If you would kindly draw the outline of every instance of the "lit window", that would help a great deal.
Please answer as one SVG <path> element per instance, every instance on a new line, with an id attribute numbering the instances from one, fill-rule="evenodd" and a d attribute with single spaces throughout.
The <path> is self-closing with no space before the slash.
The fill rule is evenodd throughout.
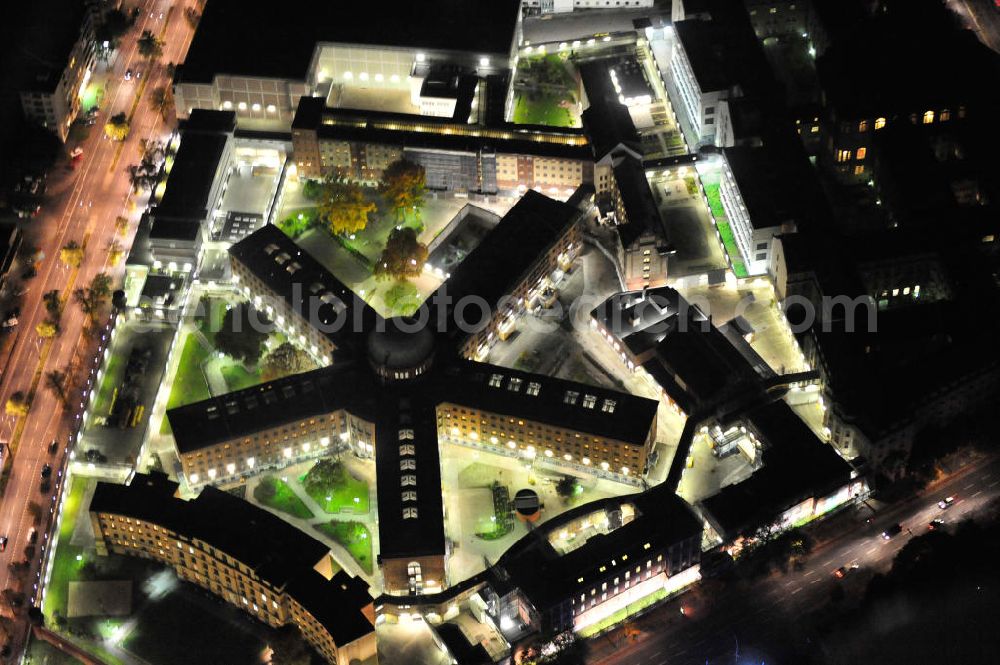
<path id="1" fill-rule="evenodd" d="M 596 400 L 597 400 L 596 396 L 587 394 L 584 397 L 582 405 L 585 408 L 592 409 L 596 404 Z"/>
<path id="2" fill-rule="evenodd" d="M 530 382 L 527 387 L 526 394 L 530 396 L 536 396 L 539 394 L 541 385 L 537 382 Z"/>
<path id="3" fill-rule="evenodd" d="M 400 441 L 405 440 L 412 440 L 414 437 L 414 431 L 411 429 L 401 429 L 398 433 L 398 437 Z"/>
<path id="4" fill-rule="evenodd" d="M 857 149 L 856 156 L 857 161 L 863 161 L 866 156 L 866 147 L 861 147 Z"/>
<path id="5" fill-rule="evenodd" d="M 402 492 L 402 501 L 417 501 L 417 492 L 415 491 L 410 490 Z"/>
<path id="6" fill-rule="evenodd" d="M 853 172 L 855 176 L 859 176 L 864 174 L 865 168 L 863 165 L 855 165 L 853 171 Z"/>
<path id="7" fill-rule="evenodd" d="M 923 124 L 930 124 L 934 122 L 935 115 L 933 110 L 927 110 L 923 115 Z"/>
<path id="8" fill-rule="evenodd" d="M 400 461 L 400 470 L 415 470 L 416 466 L 416 461 L 413 459 L 404 459 Z"/>
<path id="9" fill-rule="evenodd" d="M 401 486 L 416 486 L 416 475 L 408 474 L 401 476 Z"/>
<path id="10" fill-rule="evenodd" d="M 418 509 L 415 507 L 410 507 L 406 508 L 403 508 L 403 519 L 416 519 L 418 516 Z"/>
<path id="11" fill-rule="evenodd" d="M 886 120 L 884 117 L 880 117 L 875 120 L 874 128 L 877 130 L 881 129 L 886 125 Z"/>
<path id="12" fill-rule="evenodd" d="M 498 374 L 492 374 L 489 381 L 489 387 L 500 387 L 504 375 Z"/>
<path id="13" fill-rule="evenodd" d="M 573 405 L 577 403 L 576 402 L 579 397 L 579 392 L 575 391 L 567 390 L 564 396 L 564 403 Z"/>
<path id="14" fill-rule="evenodd" d="M 521 378 L 513 377 L 510 380 L 508 387 L 508 390 L 512 392 L 519 392 L 523 381 Z"/>
<path id="15" fill-rule="evenodd" d="M 605 399 L 602 405 L 602 411 L 608 413 L 613 413 L 615 409 L 616 405 L 616 401 L 609 399 Z"/>
<path id="16" fill-rule="evenodd" d="M 939 115 L 939 122 L 945 122 L 950 120 L 950 111 L 947 109 L 943 109 Z"/>
<path id="17" fill-rule="evenodd" d="M 859 123 L 858 127 L 858 131 L 863 133 L 867 131 L 868 127 L 868 121 L 866 120 L 861 120 Z"/>
<path id="18" fill-rule="evenodd" d="M 852 155 L 852 151 L 850 150 L 842 149 L 837 151 L 837 161 L 842 163 L 850 160 Z"/>
<path id="19" fill-rule="evenodd" d="M 400 446 L 400 455 L 415 455 L 415 446 L 412 444 L 404 444 Z"/>

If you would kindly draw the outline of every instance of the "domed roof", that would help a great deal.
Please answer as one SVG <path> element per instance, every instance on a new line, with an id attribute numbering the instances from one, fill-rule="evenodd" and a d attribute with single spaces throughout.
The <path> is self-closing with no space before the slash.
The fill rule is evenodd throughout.
<path id="1" fill-rule="evenodd" d="M 392 370 L 418 367 L 434 354 L 435 336 L 425 322 L 420 322 L 410 317 L 394 317 L 386 320 L 385 330 L 376 330 L 370 333 L 367 340 L 367 348 L 370 361 L 375 365 Z"/>

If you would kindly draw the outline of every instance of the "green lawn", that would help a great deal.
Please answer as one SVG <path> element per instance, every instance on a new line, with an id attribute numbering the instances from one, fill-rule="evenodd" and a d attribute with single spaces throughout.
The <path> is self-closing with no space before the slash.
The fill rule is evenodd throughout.
<path id="1" fill-rule="evenodd" d="M 69 544 L 81 512 L 87 508 L 82 504 L 89 480 L 84 477 L 74 476 L 69 487 L 65 489 L 66 500 L 62 510 L 62 516 L 59 528 L 57 548 L 54 555 L 51 577 L 45 593 L 42 608 L 47 620 L 51 621 L 54 612 L 66 616 L 68 600 L 68 583 L 76 578 L 85 561 L 83 548 Z"/>
<path id="2" fill-rule="evenodd" d="M 569 101 L 566 96 L 551 94 L 540 94 L 534 99 L 529 99 L 525 94 L 516 98 L 513 116 L 513 123 L 519 124 L 542 125 L 560 127 L 570 127 L 574 126 L 572 115 L 568 109 L 560 106 L 560 102 Z"/>
<path id="3" fill-rule="evenodd" d="M 363 523 L 352 521 L 343 522 L 331 521 L 326 523 L 315 525 L 316 529 L 344 547 L 367 574 L 371 574 L 373 570 L 371 536 L 367 527 Z"/>
<path id="4" fill-rule="evenodd" d="M 314 517 L 313 513 L 295 493 L 288 484 L 279 478 L 272 476 L 265 476 L 255 488 L 253 494 L 255 500 L 261 504 L 302 519 L 310 519 Z"/>
<path id="5" fill-rule="evenodd" d="M 203 363 L 208 359 L 210 351 L 204 347 L 196 335 L 190 333 L 185 340 L 176 375 L 170 391 L 166 408 L 169 409 L 203 400 L 211 396 L 208 385 L 202 370 Z M 164 417 L 161 427 L 161 434 L 170 434 L 170 429 L 168 418 Z"/>
<path id="6" fill-rule="evenodd" d="M 121 383 L 121 373 L 124 367 L 125 356 L 120 353 L 113 352 L 104 365 L 104 374 L 95 398 L 93 413 L 97 416 L 109 416 L 113 404 L 115 390 Z"/>
<path id="7" fill-rule="evenodd" d="M 403 280 L 397 282 L 384 293 L 383 298 L 386 305 L 393 315 L 400 315 L 405 316 L 410 315 L 417 311 L 422 301 L 419 293 L 417 287 L 408 281 Z"/>
<path id="8" fill-rule="evenodd" d="M 321 460 L 307 473 L 299 479 L 307 493 L 328 513 L 335 514 L 343 512 L 366 514 L 369 510 L 369 488 L 365 481 L 354 478 L 342 463 L 329 460 Z M 319 470 L 329 470 L 322 477 L 318 476 Z"/>
<path id="9" fill-rule="evenodd" d="M 306 208 L 294 209 L 283 219 L 278 221 L 277 225 L 280 230 L 293 239 L 297 238 L 314 224 L 318 213 L 318 208 L 314 207 L 308 207 Z"/>
<path id="10" fill-rule="evenodd" d="M 241 364 L 235 363 L 223 365 L 220 370 L 230 391 L 236 391 L 251 387 L 261 383 L 261 378 L 259 370 L 252 373 L 246 370 Z"/>
<path id="11" fill-rule="evenodd" d="M 722 203 L 719 183 L 703 184 L 711 212 L 714 218 L 725 248 L 731 260 L 734 273 L 738 278 L 746 278 L 748 274 L 733 232 L 727 217 Z"/>

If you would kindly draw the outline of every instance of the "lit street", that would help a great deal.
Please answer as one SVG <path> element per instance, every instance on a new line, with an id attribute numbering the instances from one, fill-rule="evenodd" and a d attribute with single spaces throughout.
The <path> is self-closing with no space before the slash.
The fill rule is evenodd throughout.
<path id="1" fill-rule="evenodd" d="M 642 631 L 637 639 L 624 636 L 622 627 L 590 641 L 588 662 L 629 665 L 696 665 L 733 663 L 735 636 L 744 652 L 751 651 L 759 644 L 799 643 L 805 635 L 785 633 L 799 616 L 814 611 L 829 602 L 831 587 L 851 581 L 849 572 L 847 580 L 837 581 L 833 573 L 839 568 L 859 564 L 859 572 L 883 572 L 890 567 L 893 558 L 911 536 L 925 533 L 930 522 L 937 517 L 952 524 L 970 517 L 1000 495 L 1000 459 L 994 457 L 978 467 L 965 469 L 908 501 L 894 505 L 876 515 L 870 524 L 864 523 L 865 508 L 852 509 L 852 518 L 836 518 L 843 527 L 841 535 L 817 545 L 807 557 L 801 569 L 723 587 L 706 601 L 702 593 L 686 594 L 631 622 L 628 626 Z M 903 526 L 903 532 L 886 542 L 881 536 L 882 530 L 895 523 Z M 952 495 L 957 497 L 956 504 L 943 511 L 936 505 L 940 499 Z M 686 617 L 680 614 L 680 607 L 686 607 Z"/>
<path id="2" fill-rule="evenodd" d="M 9 537 L 9 548 L 0 557 L 0 586 L 19 588 L 18 577 L 29 580 L 22 588 L 30 603 L 36 585 L 38 566 L 48 535 L 48 519 L 43 519 L 31 571 L 20 575 L 10 572 L 7 564 L 21 560 L 32 523 L 29 503 L 38 502 L 46 513 L 58 498 L 69 423 L 61 405 L 40 379 L 47 371 L 64 368 L 75 362 L 89 368 L 92 346 L 80 341 L 85 317 L 70 296 L 72 288 L 86 286 L 96 273 L 109 272 L 117 286 L 125 261 L 110 266 L 107 248 L 116 237 L 115 218 L 123 214 L 131 218 L 129 234 L 118 241 L 128 248 L 136 221 L 145 205 L 144 195 L 136 200 L 133 214 L 126 206 L 130 189 L 127 167 L 139 158 L 139 140 L 165 133 L 162 117 L 148 103 L 149 94 L 155 87 L 170 84 L 164 65 L 182 60 L 192 31 L 180 14 L 184 5 L 178 2 L 171 12 L 168 0 L 153 0 L 145 4 L 134 28 L 124 35 L 108 76 L 104 103 L 89 137 L 80 146 L 85 154 L 75 170 L 52 172 L 46 209 L 31 224 L 42 229 L 36 236 L 38 248 L 44 255 L 25 295 L 20 324 L 8 344 L 12 344 L 0 392 L 4 404 L 14 391 L 34 391 L 34 399 L 20 431 L 15 420 L 7 416 L 0 424 L 0 438 L 11 443 L 15 463 L 0 506 L 0 534 Z M 60 323 L 61 332 L 46 349 L 34 329 L 47 316 L 41 294 L 57 288 L 66 300 Z M 137 52 L 136 40 L 143 30 L 150 30 L 166 41 L 160 63 L 151 65 Z M 133 112 L 130 133 L 124 144 L 106 139 L 102 126 L 112 114 Z M 86 246 L 82 265 L 75 273 L 59 260 L 59 249 L 72 240 Z M 41 469 L 46 462 L 54 468 L 51 493 L 40 493 Z M 148 74 L 142 81 L 124 81 L 124 71 L 129 68 L 147 70 Z M 58 452 L 49 456 L 48 445 L 54 438 L 59 440 Z M 140 84 L 145 86 L 142 98 L 135 103 Z"/>

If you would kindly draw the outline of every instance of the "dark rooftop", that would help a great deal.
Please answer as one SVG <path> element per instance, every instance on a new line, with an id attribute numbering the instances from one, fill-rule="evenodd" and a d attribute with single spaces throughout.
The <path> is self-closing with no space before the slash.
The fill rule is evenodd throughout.
<path id="1" fill-rule="evenodd" d="M 442 401 L 572 429 L 618 440 L 638 446 L 644 445 L 655 420 L 658 404 L 655 400 L 557 378 L 524 372 L 487 364 L 470 362 L 459 364 L 447 370 L 441 387 Z M 593 406 L 586 406 L 588 396 L 594 398 Z M 534 383 L 537 389 L 530 389 Z"/>
<path id="2" fill-rule="evenodd" d="M 180 81 L 209 82 L 216 73 L 304 80 L 317 43 L 323 42 L 404 48 L 457 51 L 507 56 L 510 51 L 519 10 L 519 0 L 494 0 L 475 2 L 464 0 L 428 0 L 418 3 L 401 0 L 382 0 L 348 7 L 323 0 L 291 0 L 278 6 L 268 3 L 237 0 L 213 0 L 206 7 L 184 63 L 177 72 Z M 259 50 L 267 48 L 266 58 Z M 280 43 L 280 48 L 269 47 Z"/>
<path id="3" fill-rule="evenodd" d="M 723 153 L 739 189 L 740 195 L 745 204 L 751 223 L 756 229 L 760 229 L 792 225 L 788 230 L 794 230 L 808 214 L 810 202 L 802 199 L 803 191 L 795 183 L 810 174 L 798 172 L 795 167 L 807 167 L 808 163 L 799 163 L 789 160 L 787 155 L 774 154 L 769 147 L 734 147 L 723 149 Z"/>
<path id="4" fill-rule="evenodd" d="M 276 380 L 168 410 L 167 414 L 178 451 L 184 453 L 309 417 L 327 414 L 341 408 L 347 408 L 353 413 L 372 415 L 373 406 L 363 398 L 372 393 L 373 379 L 369 370 L 347 362 L 340 362 L 333 366 Z"/>
<path id="5" fill-rule="evenodd" d="M 164 527 L 185 539 L 202 541 L 224 552 L 251 569 L 257 577 L 291 594 L 325 626 L 340 646 L 375 630 L 361 610 L 373 600 L 363 579 L 352 579 L 343 572 L 328 581 L 313 569 L 330 552 L 327 546 L 276 516 L 239 498 L 212 487 L 205 487 L 196 499 L 188 501 L 175 497 L 179 484 L 156 472 L 149 475 L 136 474 L 129 485 L 98 482 L 88 510 L 140 519 Z"/>
<path id="6" fill-rule="evenodd" d="M 207 217 L 210 203 L 208 199 L 213 182 L 225 149 L 227 138 L 225 134 L 195 132 L 186 132 L 182 136 L 179 148 L 166 183 L 166 188 L 162 199 L 154 210 L 154 217 L 174 217 L 189 218 L 201 220 Z"/>
<path id="7" fill-rule="evenodd" d="M 650 232 L 664 243 L 663 251 L 668 251 L 668 237 L 666 224 L 655 203 L 642 161 L 629 155 L 624 155 L 615 161 L 613 171 L 616 185 L 620 194 L 627 220 L 619 220 L 619 225 L 616 229 L 625 248 L 629 248 L 644 232 Z"/>
<path id="8" fill-rule="evenodd" d="M 150 240 L 177 240 L 193 242 L 197 239 L 201 231 L 201 222 L 197 220 L 164 218 L 159 219 L 153 218 L 148 237 Z"/>
<path id="9" fill-rule="evenodd" d="M 351 343 L 355 337 L 354 322 L 360 322 L 364 330 L 370 329 L 379 317 L 369 305 L 359 298 L 327 269 L 274 225 L 267 224 L 231 247 L 229 251 L 230 256 L 248 267 L 270 290 L 286 300 L 287 304 L 314 325 L 324 325 L 332 328 L 326 335 L 338 346 Z"/>
<path id="10" fill-rule="evenodd" d="M 17 27 L 15 46 L 19 40 L 23 53 L 13 53 L 12 58 L 25 57 L 20 87 L 23 91 L 54 92 L 63 74 L 75 45 L 81 34 L 85 21 L 89 22 L 87 2 L 80 0 L 38 0 L 19 8 L 5 7 L 5 21 L 12 21 L 9 25 Z M 16 15 L 21 11 L 25 12 L 23 17 Z"/>
<path id="11" fill-rule="evenodd" d="M 454 303 L 465 297 L 479 296 L 491 307 L 495 307 L 536 261 L 547 250 L 575 223 L 580 211 L 572 205 L 554 200 L 529 189 L 501 220 L 495 228 L 452 273 L 451 278 L 438 290 Z M 433 302 L 437 300 L 436 295 L 428 299 Z"/>
<path id="12" fill-rule="evenodd" d="M 763 466 L 742 482 L 725 487 L 717 494 L 701 502 L 716 526 L 722 529 L 723 538 L 728 539 L 742 532 L 753 531 L 771 521 L 788 509 L 812 497 L 821 498 L 848 483 L 852 476 L 852 467 L 836 453 L 832 446 L 821 441 L 785 401 L 777 401 L 750 412 L 745 418 L 764 443 Z"/>

